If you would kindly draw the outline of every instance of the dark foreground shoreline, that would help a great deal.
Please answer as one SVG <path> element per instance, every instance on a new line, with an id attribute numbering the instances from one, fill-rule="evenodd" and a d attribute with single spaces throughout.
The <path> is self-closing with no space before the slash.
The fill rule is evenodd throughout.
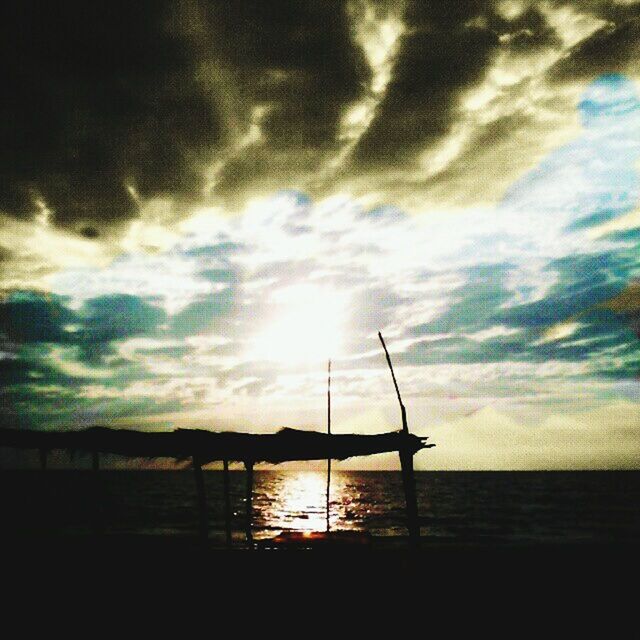
<path id="1" fill-rule="evenodd" d="M 250 548 L 237 545 L 229 549 L 215 542 L 204 542 L 193 536 L 131 535 L 110 534 L 101 536 L 91 535 L 42 536 L 35 535 L 15 536 L 0 536 L 5 568 L 10 564 L 17 566 L 90 566 L 106 571 L 125 570 L 133 566 L 162 566 L 167 570 L 193 567 L 200 571 L 215 567 L 217 571 L 222 567 L 258 573 L 265 571 L 313 570 L 321 572 L 344 571 L 405 573 L 462 570 L 493 570 L 503 567 L 518 572 L 543 573 L 551 570 L 555 575 L 567 571 L 612 573 L 624 568 L 634 573 L 640 568 L 640 540 L 630 540 L 603 542 L 566 542 L 531 544 L 498 544 L 479 541 L 433 541 L 423 538 L 418 549 L 412 549 L 405 538 L 372 537 L 369 545 L 364 547 L 286 548 L 270 549 Z"/>
<path id="2" fill-rule="evenodd" d="M 36 536 L 0 537 L 2 584 L 9 588 L 4 611 L 25 603 L 46 603 L 59 616 L 62 611 L 86 612 L 102 626 L 125 615 L 164 628 L 167 619 L 189 610 L 193 619 L 211 620 L 211 615 L 227 614 L 246 628 L 274 625 L 276 629 L 289 628 L 300 615 L 307 628 L 329 607 L 333 625 L 362 632 L 362 616 L 373 630 L 391 620 L 407 620 L 410 612 L 426 625 L 433 619 L 451 629 L 468 630 L 507 628 L 511 638 L 513 629 L 540 629 L 541 638 L 563 618 L 573 634 L 580 625 L 592 630 L 597 619 L 609 634 L 636 610 L 635 580 L 640 566 L 640 543 L 628 540 L 619 542 L 518 545 L 422 541 L 419 550 L 411 550 L 403 539 L 373 538 L 370 546 L 358 549 L 270 550 L 228 549 L 212 544 L 203 545 L 195 536 L 117 535 Z M 622 637 L 623 626 L 618 631 L 605 637 Z M 395 610 L 401 617 L 390 617 Z"/>

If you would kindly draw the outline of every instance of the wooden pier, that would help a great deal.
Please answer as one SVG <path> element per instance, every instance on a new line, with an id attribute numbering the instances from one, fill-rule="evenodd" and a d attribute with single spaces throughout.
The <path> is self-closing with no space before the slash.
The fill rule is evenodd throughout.
<path id="1" fill-rule="evenodd" d="M 259 463 L 276 464 L 289 461 L 338 460 L 381 453 L 398 452 L 403 468 L 403 479 L 407 504 L 407 523 L 412 539 L 419 532 L 413 485 L 413 455 L 420 450 L 434 446 L 426 443 L 427 439 L 413 435 L 404 430 L 374 435 L 350 434 L 331 434 L 286 428 L 272 434 L 261 434 L 230 432 L 213 432 L 202 429 L 178 429 L 173 431 L 153 432 L 101 427 L 94 427 L 81 430 L 42 431 L 0 428 L 0 446 L 39 451 L 42 460 L 46 460 L 46 454 L 51 451 L 85 452 L 91 455 L 94 472 L 99 469 L 99 455 L 112 454 L 134 458 L 171 458 L 181 461 L 192 459 L 198 502 L 199 531 L 203 538 L 207 538 L 207 522 L 205 486 L 202 467 L 211 462 L 222 462 L 226 479 L 224 483 L 225 505 L 230 504 L 228 474 L 231 461 L 245 464 L 247 484 L 246 491 L 248 516 L 250 519 L 254 464 Z M 229 505 L 225 509 L 227 540 L 231 545 L 230 510 Z M 245 526 L 247 538 L 251 539 L 251 525 L 249 520 Z"/>
<path id="2" fill-rule="evenodd" d="M 407 526 L 411 546 L 418 546 L 420 534 L 413 462 L 413 456 L 419 451 L 436 445 L 426 443 L 428 438 L 415 436 L 409 432 L 406 409 L 403 403 L 389 354 L 382 335 L 378 333 L 391 374 L 401 412 L 402 430 L 374 435 L 331 433 L 330 377 L 331 365 L 329 360 L 328 381 L 328 433 L 284 428 L 273 434 L 259 434 L 236 432 L 214 432 L 204 429 L 178 429 L 171 431 L 144 431 L 97 426 L 81 430 L 73 429 L 46 431 L 10 428 L 0 428 L 0 446 L 39 451 L 42 472 L 46 470 L 48 452 L 55 450 L 89 453 L 92 457 L 96 491 L 96 528 L 101 529 L 99 514 L 99 487 L 98 475 L 100 454 L 110 454 L 134 458 L 172 458 L 180 461 L 191 460 L 194 472 L 197 495 L 199 530 L 200 538 L 208 540 L 208 521 L 203 466 L 216 461 L 223 463 L 223 477 L 226 544 L 229 548 L 232 543 L 229 468 L 230 462 L 242 462 L 246 470 L 246 512 L 245 530 L 247 542 L 252 545 L 251 521 L 253 486 L 253 471 L 255 463 L 279 463 L 297 461 L 327 460 L 327 535 L 329 531 L 329 485 L 331 461 L 396 451 L 399 455 L 406 506 Z"/>

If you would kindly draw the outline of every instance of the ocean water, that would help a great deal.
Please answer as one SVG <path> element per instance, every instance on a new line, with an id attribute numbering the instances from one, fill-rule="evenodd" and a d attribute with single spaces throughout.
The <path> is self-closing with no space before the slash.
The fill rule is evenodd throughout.
<path id="1" fill-rule="evenodd" d="M 640 472 L 417 472 L 416 477 L 422 537 L 437 542 L 475 542 L 528 544 L 568 542 L 627 542 L 640 540 Z M 59 535 L 89 533 L 98 521 L 105 534 L 132 534 L 195 535 L 198 525 L 195 480 L 191 471 L 101 471 L 97 476 L 88 471 L 55 471 L 44 472 L 24 471 L 0 471 L 0 499 L 2 506 L 2 533 L 11 535 L 36 534 Z M 257 471 L 254 475 L 252 528 L 255 539 L 267 538 L 287 530 L 324 530 L 326 524 L 325 499 L 326 477 L 321 472 Z M 330 520 L 333 529 L 365 530 L 376 536 L 405 536 L 404 503 L 400 473 L 394 472 L 337 472 L 332 475 Z M 222 473 L 209 471 L 205 474 L 210 538 L 224 540 L 224 509 Z M 233 538 L 239 541 L 244 538 L 245 508 L 245 475 L 241 472 L 230 473 Z"/>

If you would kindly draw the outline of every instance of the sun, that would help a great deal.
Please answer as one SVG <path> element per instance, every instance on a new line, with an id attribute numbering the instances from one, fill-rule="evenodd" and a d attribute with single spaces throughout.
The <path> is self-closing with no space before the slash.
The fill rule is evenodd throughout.
<path id="1" fill-rule="evenodd" d="M 328 288 L 315 285 L 304 284 L 287 287 L 274 292 L 272 299 L 275 312 L 268 320 L 268 324 L 251 339 L 248 356 L 254 360 L 265 360 L 276 363 L 293 365 L 315 363 L 340 356 L 343 346 L 347 307 L 347 302 L 345 294 Z"/>

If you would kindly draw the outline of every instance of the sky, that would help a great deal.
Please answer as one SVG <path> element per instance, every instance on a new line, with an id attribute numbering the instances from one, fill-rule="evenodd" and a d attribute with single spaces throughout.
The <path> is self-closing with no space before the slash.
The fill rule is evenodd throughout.
<path id="1" fill-rule="evenodd" d="M 74 429 L 98 424 L 152 430 L 185 427 L 270 433 L 280 427 L 326 428 L 326 359 L 332 358 L 332 431 L 374 433 L 400 428 L 399 410 L 377 332 L 386 337 L 413 433 L 428 436 L 438 446 L 415 457 L 420 469 L 544 469 L 639 468 L 640 447 L 640 2 L 622 0 L 402 2 L 385 0 L 233 2 L 62 2 L 57 6 L 25 0 L 0 6 L 0 70 L 3 84 L 0 133 L 0 424 L 25 429 Z M 395 456 L 380 456 L 342 466 L 397 469 Z M 0 464 L 16 461 L 4 451 Z"/>

